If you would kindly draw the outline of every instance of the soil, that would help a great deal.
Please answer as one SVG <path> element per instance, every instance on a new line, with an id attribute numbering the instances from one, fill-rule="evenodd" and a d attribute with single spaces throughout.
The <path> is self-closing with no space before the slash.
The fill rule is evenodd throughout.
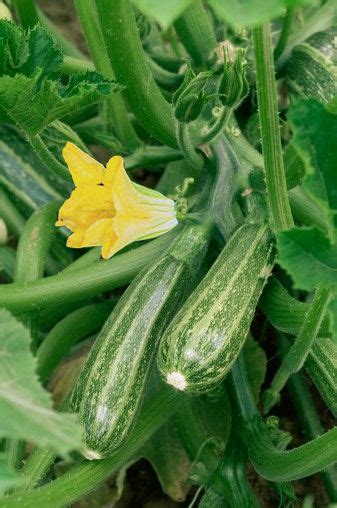
<path id="1" fill-rule="evenodd" d="M 188 507 L 193 497 L 193 490 L 186 501 L 182 503 L 173 502 L 163 493 L 154 471 L 149 463 L 145 460 L 141 460 L 129 468 L 126 474 L 121 498 L 116 503 L 115 498 L 116 487 L 113 479 L 104 486 L 108 492 L 101 498 L 102 493 L 97 497 L 102 500 L 101 503 L 93 494 L 71 506 L 75 508 L 108 507 L 114 506 L 118 508 L 165 508 Z M 84 54 L 88 54 L 82 31 L 76 16 L 76 12 L 72 0 L 38 0 L 39 5 L 46 15 L 50 18 L 66 37 L 76 45 Z M 321 481 L 319 475 L 314 475 L 306 479 L 296 482 L 294 486 L 298 502 L 295 506 L 301 507 L 304 499 L 308 495 L 313 495 L 315 499 L 315 508 L 328 508 L 328 498 Z M 294 409 L 289 398 L 285 394 L 282 398 L 282 404 L 276 408 L 275 412 L 280 418 L 280 427 L 284 430 L 290 432 L 293 437 L 291 447 L 299 445 L 306 442 L 296 422 Z M 270 483 L 256 474 L 252 467 L 248 466 L 248 476 L 255 492 L 263 508 L 274 508 L 279 506 L 279 500 Z M 311 386 L 313 398 L 326 428 L 332 427 L 333 422 L 331 416 L 316 390 Z M 155 182 L 151 180 L 146 181 L 147 173 L 140 170 L 137 175 L 139 181 L 152 187 Z M 276 357 L 275 351 L 271 351 L 269 358 Z M 269 366 L 269 373 L 273 370 Z"/>

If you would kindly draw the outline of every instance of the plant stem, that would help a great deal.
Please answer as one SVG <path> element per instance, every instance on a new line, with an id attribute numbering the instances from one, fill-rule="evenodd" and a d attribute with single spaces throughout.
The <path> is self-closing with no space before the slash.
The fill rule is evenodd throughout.
<path id="1" fill-rule="evenodd" d="M 90 249 L 87 252 L 78 258 L 62 270 L 62 274 L 69 272 L 71 272 L 87 267 L 91 265 L 95 262 L 101 259 L 101 248 L 99 247 L 94 247 Z"/>
<path id="2" fill-rule="evenodd" d="M 42 26 L 43 26 L 51 33 L 55 40 L 58 44 L 63 50 L 65 54 L 71 57 L 82 59 L 88 62 L 87 57 L 80 51 L 71 43 L 69 41 L 55 25 L 49 19 L 37 6 L 37 11 L 39 20 Z"/>
<path id="3" fill-rule="evenodd" d="M 70 56 L 65 56 L 62 64 L 60 70 L 64 74 L 68 75 L 75 74 L 80 74 L 84 73 L 88 71 L 94 71 L 95 67 L 93 63 L 83 59 Z"/>
<path id="4" fill-rule="evenodd" d="M 38 349 L 37 352 L 38 365 L 37 372 L 42 383 L 46 382 L 55 368 L 70 350 L 72 346 L 84 338 L 96 333 L 101 328 L 112 309 L 114 301 L 111 300 L 96 304 L 87 305 L 69 314 L 62 320 L 57 323 L 47 335 Z"/>
<path id="5" fill-rule="evenodd" d="M 305 225 L 316 225 L 321 229 L 326 230 L 327 226 L 323 216 L 319 207 L 309 196 L 307 196 L 301 187 L 297 186 L 289 190 L 288 195 L 289 200 L 293 214 L 296 220 Z M 263 157 L 247 140 L 240 131 L 238 136 L 234 136 L 227 133 L 226 136 L 230 144 L 241 161 L 247 162 L 251 166 L 256 166 L 263 169 Z"/>
<path id="6" fill-rule="evenodd" d="M 24 227 L 25 221 L 20 213 L 12 203 L 5 192 L 0 188 L 0 216 L 4 221 L 10 232 L 14 234 L 17 237 L 19 237 Z"/>
<path id="7" fill-rule="evenodd" d="M 324 431 L 315 408 L 312 398 L 302 373 L 298 373 L 290 377 L 287 384 L 287 387 L 290 393 L 297 416 L 303 429 L 308 439 L 313 439 L 324 433 Z M 337 502 L 337 467 L 334 465 L 320 473 L 331 502 Z M 288 341 L 281 335 L 280 346 L 283 356 L 285 355 L 288 348 Z"/>
<path id="8" fill-rule="evenodd" d="M 264 165 L 271 224 L 274 230 L 278 231 L 288 229 L 293 226 L 293 221 L 287 192 L 287 188 L 284 168 L 278 114 L 278 106 L 270 29 L 270 24 L 267 22 L 261 26 L 254 28 L 252 32 L 254 45 L 259 114 L 262 136 L 262 148 L 264 159 Z"/>
<path id="9" fill-rule="evenodd" d="M 0 285 L 0 305 L 16 313 L 43 308 L 61 303 L 66 304 L 78 299 L 83 299 L 127 284 L 143 269 L 156 259 L 171 243 L 180 229 L 176 228 L 170 232 L 163 235 L 152 241 L 114 257 L 106 261 L 101 260 L 93 265 L 75 271 L 53 276 L 28 283 L 20 283 Z"/>
<path id="10" fill-rule="evenodd" d="M 37 12 L 35 2 L 34 0 L 13 0 L 13 2 L 16 13 L 21 25 L 25 28 L 33 28 L 39 21 Z"/>
<path id="11" fill-rule="evenodd" d="M 21 472 L 25 479 L 24 485 L 18 487 L 15 491 L 17 494 L 28 491 L 34 488 L 39 482 L 39 481 L 45 477 L 56 458 L 54 451 L 39 448 L 35 448 L 26 461 L 22 468 Z"/>
<path id="12" fill-rule="evenodd" d="M 172 412 L 176 410 L 183 396 L 168 387 L 164 386 L 158 394 L 143 408 L 133 431 L 128 441 L 110 458 L 97 461 L 86 461 L 75 467 L 53 482 L 26 493 L 13 494 L 0 500 L 0 508 L 35 508 L 39 506 L 48 506 L 48 508 L 60 508 L 73 503 L 94 489 L 110 476 L 138 450 L 160 425 L 162 425 Z M 30 475 L 30 484 L 36 484 L 38 480 L 37 475 L 39 471 L 36 465 L 40 464 L 41 472 L 45 473 L 47 469 L 42 453 L 39 458 L 26 473 Z M 52 463 L 55 457 L 46 453 L 45 457 Z"/>
<path id="13" fill-rule="evenodd" d="M 183 45 L 194 61 L 197 66 L 204 64 L 214 49 L 217 43 L 211 22 L 203 5 L 201 0 L 195 0 L 184 12 L 182 16 L 175 21 L 174 26 L 177 33 Z"/>
<path id="14" fill-rule="evenodd" d="M 276 61 L 282 54 L 287 44 L 292 27 L 295 14 L 295 10 L 294 7 L 288 7 L 283 21 L 282 30 L 276 46 L 274 50 L 274 60 Z"/>
<path id="15" fill-rule="evenodd" d="M 297 186 L 291 189 L 290 189 L 288 194 L 291 207 L 295 220 L 306 226 L 310 226 L 315 225 L 327 233 L 328 227 L 324 214 L 322 214 L 320 206 L 309 196 L 305 192 L 301 186 Z"/>
<path id="16" fill-rule="evenodd" d="M 203 167 L 204 163 L 203 157 L 198 153 L 195 150 L 191 142 L 189 134 L 189 127 L 187 123 L 177 122 L 177 138 L 179 147 L 184 157 L 190 166 L 191 165 L 195 169 L 199 170 Z"/>
<path id="17" fill-rule="evenodd" d="M 20 283 L 24 283 L 36 280 L 43 276 L 47 254 L 49 250 L 52 237 L 52 233 L 56 230 L 54 225 L 57 211 L 61 203 L 56 200 L 46 205 L 33 213 L 26 223 L 19 240 L 16 257 L 16 263 L 14 277 L 15 282 Z M 6 440 L 5 455 L 7 463 L 15 468 L 20 468 L 24 446 L 24 442 L 17 440 Z M 30 328 L 34 327 L 36 319 L 35 314 L 30 312 L 29 314 L 22 316 L 25 324 Z M 36 334 L 32 332 L 32 350 L 35 351 L 36 347 Z"/>
<path id="18" fill-rule="evenodd" d="M 52 122 L 51 126 L 65 137 L 66 137 L 67 140 L 71 141 L 84 151 L 91 155 L 91 154 L 87 147 L 83 142 L 79 135 L 68 125 L 58 120 L 57 120 L 53 122 Z"/>
<path id="19" fill-rule="evenodd" d="M 43 163 L 51 172 L 67 181 L 72 181 L 71 176 L 66 166 L 57 160 L 53 154 L 50 151 L 40 136 L 39 134 L 35 136 L 28 139 L 28 140 L 33 149 Z"/>
<path id="20" fill-rule="evenodd" d="M 154 80 L 142 47 L 131 3 L 129 0 L 96 0 L 98 16 L 108 55 L 117 80 L 126 87 L 122 93 L 125 99 L 139 122 L 154 138 L 163 143 L 173 147 L 177 146 L 175 134 L 175 121 L 172 107 L 164 98 Z"/>
<path id="21" fill-rule="evenodd" d="M 324 434 L 305 444 L 289 451 L 281 451 L 275 448 L 270 439 L 268 430 L 258 412 L 251 392 L 242 358 L 235 363 L 230 375 L 234 389 L 234 398 L 239 408 L 244 427 L 243 436 L 247 447 L 250 460 L 256 471 L 265 479 L 276 482 L 293 481 L 316 473 L 332 465 L 337 459 L 337 426 Z"/>
<path id="22" fill-rule="evenodd" d="M 259 306 L 274 327 L 278 330 L 285 333 L 293 335 L 298 335 L 304 324 L 306 316 L 310 308 L 310 304 L 302 302 L 291 296 L 274 275 L 268 280 L 260 299 Z M 319 337 L 328 337 L 330 333 L 329 321 L 327 316 L 323 316 L 321 327 L 318 333 Z M 317 340 L 315 344 L 320 343 Z"/>
<path id="23" fill-rule="evenodd" d="M 33 213 L 26 223 L 19 240 L 17 251 L 16 260 L 15 280 L 17 283 L 34 281 L 41 278 L 43 275 L 46 257 L 49 250 L 53 235 L 56 231 L 55 224 L 58 210 L 63 201 L 55 200 L 42 207 Z"/>
<path id="24" fill-rule="evenodd" d="M 220 113 L 213 124 L 206 132 L 201 135 L 200 139 L 200 143 L 205 144 L 203 143 L 208 143 L 215 140 L 216 137 L 223 131 L 227 124 L 232 112 L 232 109 L 227 107 L 223 107 Z"/>
<path id="25" fill-rule="evenodd" d="M 111 80 L 115 79 L 115 75 L 111 66 L 100 28 L 94 1 L 92 0 L 75 0 L 76 9 L 81 22 L 88 47 L 96 69 L 106 78 Z M 123 101 L 122 95 L 118 92 L 110 96 L 106 101 L 107 110 L 106 112 L 108 123 L 113 129 L 119 139 L 125 147 L 131 149 L 140 145 L 141 143 L 128 117 L 128 113 Z"/>
<path id="26" fill-rule="evenodd" d="M 162 67 L 155 62 L 151 57 L 147 55 L 147 60 L 149 64 L 150 69 L 157 84 L 163 88 L 170 91 L 177 89 L 183 80 L 183 74 L 178 74 L 167 70 Z"/>
<path id="27" fill-rule="evenodd" d="M 271 384 L 271 388 L 266 391 L 264 395 L 264 408 L 266 413 L 279 401 L 280 393 L 291 375 L 299 371 L 303 366 L 305 362 L 319 331 L 329 303 L 332 293 L 330 289 L 325 287 L 319 287 L 316 292 L 313 300 L 306 315 L 298 336 L 286 355 L 283 359 L 279 368 L 274 376 Z"/>
<path id="28" fill-rule="evenodd" d="M 126 170 L 132 170 L 138 168 L 146 167 L 146 168 L 155 166 L 163 167 L 169 162 L 179 160 L 183 158 L 183 155 L 181 151 L 169 147 L 163 146 L 151 146 L 147 145 L 139 148 L 129 155 L 124 158 L 124 162 Z"/>

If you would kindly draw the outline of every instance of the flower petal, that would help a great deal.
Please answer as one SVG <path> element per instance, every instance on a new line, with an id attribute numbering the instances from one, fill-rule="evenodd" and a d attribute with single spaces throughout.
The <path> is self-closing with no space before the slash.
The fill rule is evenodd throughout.
<path id="1" fill-rule="evenodd" d="M 85 186 L 92 184 L 99 184 L 103 182 L 104 172 L 104 166 L 98 162 L 71 142 L 67 142 L 63 149 L 62 154 L 67 164 L 76 187 Z"/>
<path id="2" fill-rule="evenodd" d="M 104 245 L 105 239 L 108 238 L 112 241 L 114 240 L 116 236 L 113 229 L 113 222 L 111 218 L 106 219 L 101 219 L 92 224 L 86 231 L 83 240 L 86 246 L 93 246 Z"/>
<path id="3" fill-rule="evenodd" d="M 74 231 L 77 227 L 86 228 L 98 220 L 104 218 L 111 218 L 115 215 L 115 211 L 112 200 L 111 191 L 102 186 L 95 186 L 75 188 L 70 197 L 60 208 L 58 216 L 57 226 L 65 226 Z"/>

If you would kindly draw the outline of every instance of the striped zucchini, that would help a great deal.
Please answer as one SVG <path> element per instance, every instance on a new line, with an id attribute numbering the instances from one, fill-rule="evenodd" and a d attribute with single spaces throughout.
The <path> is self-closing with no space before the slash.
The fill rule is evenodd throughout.
<path id="1" fill-rule="evenodd" d="M 87 458 L 96 459 L 109 455 L 121 446 L 128 436 L 134 422 L 143 397 L 147 379 L 152 361 L 160 335 L 181 299 L 185 297 L 196 270 L 198 270 L 206 252 L 210 233 L 210 227 L 191 223 L 186 225 L 174 244 L 152 267 L 138 276 L 131 284 L 111 314 L 98 337 L 80 376 L 71 401 L 71 407 L 79 413 L 79 418 L 85 429 L 85 439 L 88 449 Z"/>
<path id="2" fill-rule="evenodd" d="M 337 93 L 337 48 L 336 44 L 337 30 L 337 26 L 334 26 L 325 31 L 315 33 L 304 42 L 294 48 L 287 67 L 287 81 L 290 91 L 297 96 L 316 98 L 322 102 L 327 102 L 333 98 Z"/>
<path id="3" fill-rule="evenodd" d="M 210 390 L 223 379 L 238 355 L 245 341 L 258 300 L 273 261 L 271 236 L 267 225 L 245 224 L 236 231 L 206 276 L 188 299 L 166 331 L 161 342 L 158 359 L 158 366 L 166 382 L 183 391 L 197 393 Z"/>

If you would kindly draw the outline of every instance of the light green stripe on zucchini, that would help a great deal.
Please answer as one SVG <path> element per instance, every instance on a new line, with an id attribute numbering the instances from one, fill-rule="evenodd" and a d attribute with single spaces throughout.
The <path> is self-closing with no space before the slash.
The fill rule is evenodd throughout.
<path id="1" fill-rule="evenodd" d="M 337 50 L 335 42 L 337 34 L 337 27 L 333 26 L 328 30 L 324 32 L 318 32 L 314 34 L 305 41 L 294 48 L 287 67 L 287 83 L 290 90 L 294 96 L 311 97 L 316 98 L 323 102 L 327 102 L 333 98 L 337 92 Z"/>
<path id="2" fill-rule="evenodd" d="M 209 227 L 193 224 L 187 224 L 171 248 L 151 267 L 137 277 L 125 293 L 108 319 L 92 350 L 81 374 L 72 398 L 71 404 L 74 410 L 79 412 L 79 417 L 86 433 L 86 444 L 89 450 L 87 454 L 88 458 L 97 459 L 111 454 L 125 442 L 136 419 L 144 393 L 146 382 L 161 333 L 179 304 L 186 294 L 206 252 L 209 238 Z"/>
<path id="3" fill-rule="evenodd" d="M 273 261 L 271 236 L 267 225 L 247 224 L 237 230 L 223 250 L 216 262 L 203 280 L 191 295 L 164 334 L 161 344 L 158 359 L 159 370 L 168 383 L 180 390 L 195 393 L 208 391 L 223 379 L 238 355 L 245 341 L 258 300 Z"/>
<path id="4" fill-rule="evenodd" d="M 62 199 L 61 195 L 52 188 L 30 165 L 25 162 L 6 144 L 0 140 L 0 184 L 7 189 L 9 193 L 13 196 L 29 210 L 33 210 L 54 199 Z"/>

